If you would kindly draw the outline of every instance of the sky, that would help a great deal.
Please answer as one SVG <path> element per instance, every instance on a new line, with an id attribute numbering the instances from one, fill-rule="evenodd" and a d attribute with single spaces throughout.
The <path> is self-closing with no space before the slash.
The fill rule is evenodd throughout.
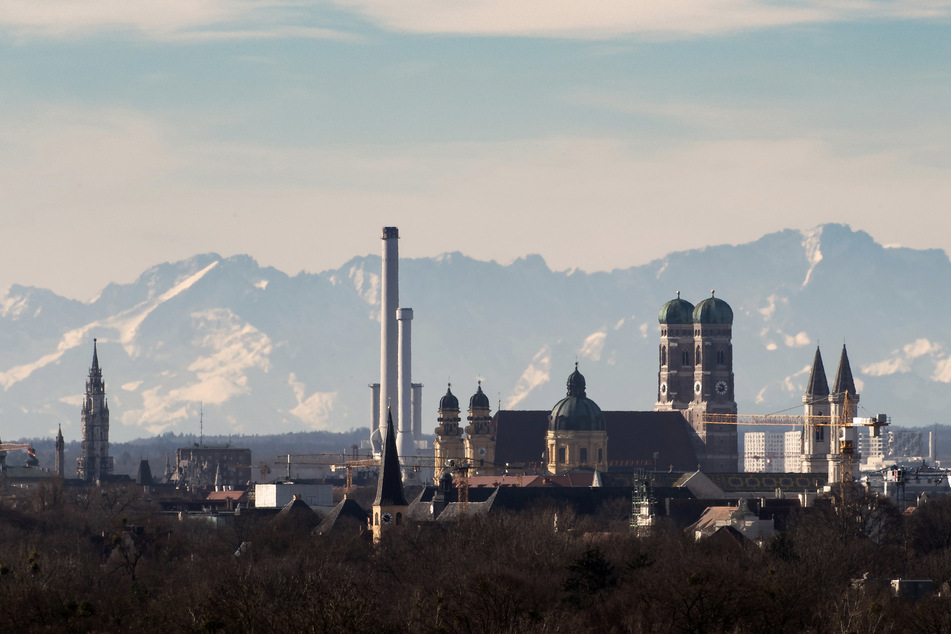
<path id="1" fill-rule="evenodd" d="M 245 254 L 290 274 L 338 268 L 353 256 L 380 252 L 380 227 L 399 226 L 401 257 L 426 257 L 454 251 L 503 263 L 538 252 L 553 269 L 609 270 L 643 264 L 673 251 L 748 241 L 784 228 L 807 229 L 826 222 L 846 223 L 889 245 L 951 250 L 951 0 L 792 1 L 700 0 L 570 2 L 566 0 L 342 0 L 315 2 L 252 0 L 0 0 L 0 294 L 12 284 L 42 287 L 85 302 L 111 282 L 129 283 L 150 266 L 203 253 Z"/>

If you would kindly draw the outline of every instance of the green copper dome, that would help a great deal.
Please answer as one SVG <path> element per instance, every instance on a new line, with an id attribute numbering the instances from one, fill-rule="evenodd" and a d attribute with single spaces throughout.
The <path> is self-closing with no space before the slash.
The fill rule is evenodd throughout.
<path id="1" fill-rule="evenodd" d="M 457 397 L 451 393 L 451 384 L 447 389 L 446 394 L 439 400 L 439 410 L 459 410 L 459 403 Z"/>
<path id="2" fill-rule="evenodd" d="M 481 387 L 481 381 L 479 381 L 477 392 L 470 398 L 469 405 L 469 409 L 472 410 L 479 408 L 488 409 L 490 408 L 490 403 L 487 395 L 483 391 Z"/>
<path id="3" fill-rule="evenodd" d="M 567 383 L 568 395 L 554 406 L 549 417 L 549 431 L 605 431 L 605 422 L 602 412 L 597 404 L 592 400 L 586 397 L 586 383 L 584 378 L 578 370 L 576 365 L 576 369 L 569 377 Z"/>
<path id="4" fill-rule="evenodd" d="M 660 324 L 687 324 L 692 323 L 694 308 L 693 304 L 685 300 L 681 299 L 678 291 L 676 298 L 665 303 L 658 313 L 658 320 Z"/>
<path id="5" fill-rule="evenodd" d="M 711 297 L 704 300 L 697 304 L 692 315 L 694 323 L 705 324 L 733 324 L 733 312 L 730 306 L 723 300 L 711 295 Z"/>

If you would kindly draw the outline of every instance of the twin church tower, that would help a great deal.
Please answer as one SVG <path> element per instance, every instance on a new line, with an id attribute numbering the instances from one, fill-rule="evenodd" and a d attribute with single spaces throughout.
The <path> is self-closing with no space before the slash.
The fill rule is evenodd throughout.
<path id="1" fill-rule="evenodd" d="M 673 455 L 687 456 L 674 445 L 689 443 L 692 460 L 682 459 L 680 467 L 716 472 L 737 472 L 738 456 L 732 344 L 733 311 L 726 302 L 712 295 L 695 306 L 678 296 L 664 305 L 659 312 L 660 339 L 657 399 L 653 412 L 603 412 L 587 394 L 585 377 L 576 368 L 567 381 L 567 394 L 549 411 L 499 412 L 492 418 L 489 401 L 480 384 L 469 402 L 467 426 L 462 434 L 459 401 L 449 388 L 440 401 L 435 443 L 436 465 L 462 458 L 479 474 L 488 474 L 515 455 L 527 458 L 528 463 L 543 462 L 548 473 L 556 474 L 577 469 L 606 470 L 612 460 L 620 464 L 642 455 L 648 445 L 669 461 Z M 624 445 L 633 442 L 644 447 L 633 449 Z M 680 430 L 670 427 L 679 419 Z M 670 418 L 676 412 L 683 417 Z"/>
<path id="2" fill-rule="evenodd" d="M 737 415 L 734 390 L 732 334 L 733 312 L 730 306 L 711 291 L 711 296 L 695 306 L 680 297 L 679 290 L 676 298 L 664 304 L 658 315 L 660 331 L 658 387 L 655 411 L 680 411 L 690 424 L 694 433 L 694 448 L 705 470 L 715 472 L 736 472 L 738 461 L 737 429 L 734 419 L 725 416 L 721 422 L 716 420 L 716 415 Z"/>

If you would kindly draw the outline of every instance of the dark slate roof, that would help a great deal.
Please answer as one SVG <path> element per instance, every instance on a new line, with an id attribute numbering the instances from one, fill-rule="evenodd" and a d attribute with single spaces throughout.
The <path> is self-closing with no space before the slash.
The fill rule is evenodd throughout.
<path id="1" fill-rule="evenodd" d="M 647 411 L 604 411 L 608 440 L 608 456 L 609 468 L 654 468 L 654 452 L 658 454 L 656 461 L 657 468 L 662 470 L 672 466 L 674 471 L 695 471 L 699 462 L 693 448 L 690 437 L 689 424 L 680 412 L 670 411 L 663 412 Z"/>
<path id="2" fill-rule="evenodd" d="M 395 434 L 391 411 L 387 411 L 386 433 L 381 460 L 381 464 L 376 497 L 373 503 L 374 506 L 407 506 L 407 502 L 404 494 Z"/>
<path id="3" fill-rule="evenodd" d="M 349 498 L 345 498 L 334 507 L 317 529 L 319 533 L 323 534 L 335 530 L 345 530 L 349 527 L 353 527 L 357 526 L 366 528 L 369 516 L 366 511 L 356 502 Z"/>
<path id="4" fill-rule="evenodd" d="M 608 441 L 607 456 L 610 469 L 654 468 L 654 452 L 658 454 L 656 464 L 658 469 L 666 469 L 672 466 L 674 471 L 695 471 L 699 462 L 692 447 L 687 422 L 679 412 L 629 411 L 604 411 L 604 416 Z M 496 446 L 495 463 L 499 465 L 512 464 L 543 464 L 549 413 L 543 410 L 528 410 L 522 411 L 500 410 L 493 416 L 493 424 L 496 430 Z"/>
<path id="5" fill-rule="evenodd" d="M 853 379 L 852 373 L 845 344 L 843 344 L 842 352 L 840 358 L 838 370 L 834 381 L 833 392 L 837 394 L 845 392 L 852 396 L 857 394 Z"/>
<path id="6" fill-rule="evenodd" d="M 496 432 L 496 446 L 495 461 L 497 465 L 514 464 L 533 464 L 541 466 L 544 462 L 545 438 L 547 433 L 549 412 L 544 410 L 525 410 L 521 411 L 499 410 L 493 417 L 492 423 Z"/>
<path id="7" fill-rule="evenodd" d="M 828 482 L 828 475 L 824 473 L 713 473 L 705 472 L 705 475 L 725 492 L 773 492 L 778 488 L 790 493 L 806 490 L 814 491 L 825 486 Z"/>
<path id="8" fill-rule="evenodd" d="M 824 398 L 829 396 L 829 388 L 819 348 L 817 347 L 806 390 L 806 396 Z"/>

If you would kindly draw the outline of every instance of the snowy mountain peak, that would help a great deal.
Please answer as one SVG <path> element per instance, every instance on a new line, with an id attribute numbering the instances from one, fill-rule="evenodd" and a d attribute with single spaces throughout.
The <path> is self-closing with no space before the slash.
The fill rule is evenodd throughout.
<path id="1" fill-rule="evenodd" d="M 548 409 L 563 396 L 558 377 L 583 357 L 590 389 L 603 409 L 651 409 L 657 396 L 657 310 L 679 290 L 691 302 L 708 296 L 710 287 L 733 307 L 737 398 L 741 412 L 762 413 L 799 408 L 815 341 L 848 341 L 857 381 L 863 382 L 862 404 L 874 413 L 887 412 L 898 424 L 940 421 L 951 402 L 944 384 L 951 382 L 951 327 L 933 318 L 949 300 L 932 289 L 951 285 L 951 263 L 943 252 L 881 247 L 866 234 L 843 225 L 826 225 L 804 232 L 785 230 L 748 243 L 672 253 L 647 265 L 594 274 L 551 271 L 539 255 L 524 256 L 507 265 L 478 261 L 459 253 L 401 261 L 400 297 L 414 308 L 413 379 L 424 384 L 424 430 L 434 427 L 439 390 L 449 376 L 462 384 L 484 375 L 484 389 L 508 407 Z M 79 438 L 79 406 L 93 337 L 100 339 L 99 355 L 108 389 L 116 439 L 195 428 L 202 402 L 207 433 L 261 433 L 316 429 L 345 430 L 369 425 L 369 384 L 378 381 L 380 256 L 355 257 L 337 270 L 288 276 L 242 255 L 225 258 L 211 253 L 152 267 L 130 284 L 110 284 L 91 302 L 70 301 L 45 290 L 12 286 L 0 298 L 0 408 L 12 422 L 0 430 L 5 438 L 38 436 L 62 423 L 67 438 Z M 928 399 L 915 397 L 930 386 Z"/>

